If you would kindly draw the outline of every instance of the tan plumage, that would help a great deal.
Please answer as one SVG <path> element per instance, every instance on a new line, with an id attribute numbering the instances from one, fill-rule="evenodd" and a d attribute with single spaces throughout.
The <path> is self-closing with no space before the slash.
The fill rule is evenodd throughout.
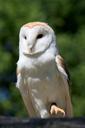
<path id="1" fill-rule="evenodd" d="M 35 22 L 26 24 L 21 28 L 20 32 L 19 51 L 19 59 L 17 65 L 17 86 L 19 89 L 26 107 L 29 115 L 31 117 L 39 117 L 43 118 L 55 116 L 57 117 L 61 117 L 65 116 L 70 117 L 72 116 L 72 108 L 70 96 L 69 91 L 68 81 L 69 77 L 68 76 L 66 67 L 63 59 L 59 54 L 56 44 L 55 36 L 54 32 L 50 26 L 45 23 L 39 22 Z"/>

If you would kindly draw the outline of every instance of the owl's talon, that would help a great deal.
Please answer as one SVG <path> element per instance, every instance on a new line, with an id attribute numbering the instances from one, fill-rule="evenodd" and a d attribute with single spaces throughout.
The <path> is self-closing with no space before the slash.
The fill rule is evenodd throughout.
<path id="1" fill-rule="evenodd" d="M 55 105 L 52 105 L 50 111 L 51 115 L 58 115 L 56 114 L 60 113 L 64 116 L 63 117 L 65 116 L 65 111 L 64 110 L 60 108 Z"/>

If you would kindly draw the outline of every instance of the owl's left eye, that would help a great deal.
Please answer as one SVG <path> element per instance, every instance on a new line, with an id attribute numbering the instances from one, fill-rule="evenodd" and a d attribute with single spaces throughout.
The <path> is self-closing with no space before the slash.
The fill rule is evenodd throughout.
<path id="1" fill-rule="evenodd" d="M 38 36 L 37 34 L 37 39 L 39 39 L 43 37 L 44 35 L 43 34 L 39 34 Z"/>

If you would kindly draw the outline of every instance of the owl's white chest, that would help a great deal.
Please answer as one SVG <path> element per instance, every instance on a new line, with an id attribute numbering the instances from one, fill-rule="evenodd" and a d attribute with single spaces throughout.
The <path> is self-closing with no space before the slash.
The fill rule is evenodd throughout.
<path id="1" fill-rule="evenodd" d="M 54 102 L 59 104 L 62 109 L 65 105 L 64 104 L 65 99 L 62 94 L 59 93 L 63 92 L 62 93 L 64 92 L 62 91 L 58 91 L 63 89 L 62 86 L 64 86 L 60 83 L 59 78 L 59 74 L 56 66 L 55 59 L 55 54 L 45 54 L 45 56 L 43 55 L 40 57 L 38 58 L 34 57 L 36 58 L 26 58 L 28 57 L 21 59 L 19 59 L 18 63 L 18 67 L 21 71 L 21 79 L 23 80 L 21 80 L 23 84 L 21 85 L 24 86 L 25 84 L 24 90 L 24 92 L 22 88 L 22 92 L 24 93 L 28 92 L 29 89 L 30 96 L 35 108 L 37 108 L 34 110 L 40 110 L 41 116 L 42 114 L 42 110 L 48 110 L 48 106 L 52 103 Z M 62 100 L 60 99 L 63 99 L 63 102 L 61 102 Z M 24 84 L 23 82 L 24 80 Z M 20 84 L 19 86 L 21 86 Z M 26 86 L 26 90 L 25 88 Z"/>
<path id="2" fill-rule="evenodd" d="M 27 82 L 29 87 L 32 91 L 32 93 L 36 94 L 34 93 L 41 95 L 39 94 L 44 94 L 43 97 L 43 99 L 45 95 L 46 96 L 49 92 L 50 94 L 53 89 L 55 85 L 55 81 L 57 77 L 57 72 L 56 74 L 57 71 L 56 66 L 54 62 L 50 62 L 42 65 L 36 66 L 36 67 L 32 69 L 34 70 L 30 72 L 28 76 L 28 73 L 25 78 Z"/>
<path id="3" fill-rule="evenodd" d="M 58 73 L 55 61 L 55 56 L 50 55 L 50 56 L 48 59 L 46 56 L 41 58 L 30 60 L 26 62 L 24 62 L 24 64 L 22 68 L 22 74 L 23 72 L 22 76 L 30 91 L 32 96 L 35 100 L 39 99 L 43 102 L 45 103 L 49 102 L 53 102 L 58 99 L 60 98 L 61 99 L 59 91 L 58 92 L 59 88 L 62 89 L 62 86 L 59 85 L 59 82 L 57 82 L 58 77 Z M 57 89 L 58 87 L 58 90 Z"/>

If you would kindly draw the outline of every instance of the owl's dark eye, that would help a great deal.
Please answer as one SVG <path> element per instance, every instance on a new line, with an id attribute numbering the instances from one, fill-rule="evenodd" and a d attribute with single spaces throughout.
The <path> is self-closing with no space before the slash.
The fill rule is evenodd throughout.
<path id="1" fill-rule="evenodd" d="M 37 34 L 37 39 L 39 39 L 43 37 L 43 34 L 39 34 L 38 36 Z"/>
<path id="2" fill-rule="evenodd" d="M 27 38 L 24 34 L 24 38 L 26 41 Z"/>

